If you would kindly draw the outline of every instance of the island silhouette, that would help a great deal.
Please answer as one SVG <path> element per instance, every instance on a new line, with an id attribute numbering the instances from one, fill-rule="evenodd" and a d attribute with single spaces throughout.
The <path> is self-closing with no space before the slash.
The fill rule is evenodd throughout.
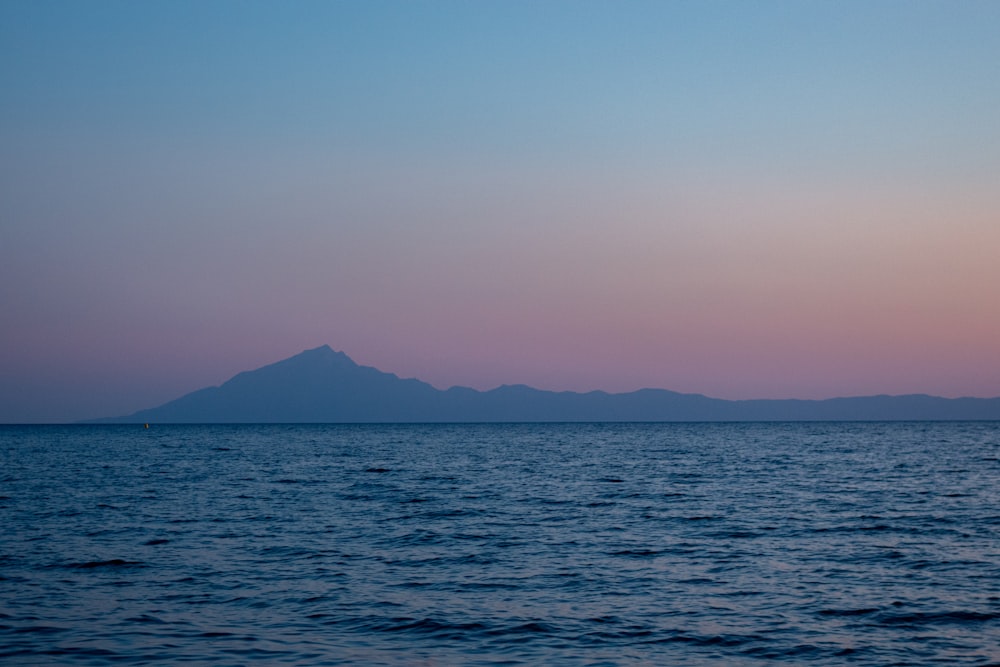
<path id="1" fill-rule="evenodd" d="M 405 379 L 372 367 L 358 365 L 347 355 L 324 345 L 257 369 L 240 373 L 220 386 L 203 388 L 166 403 L 125 416 L 90 420 L 94 423 L 416 423 L 445 422 L 582 422 L 812 421 L 1000 420 L 1000 398 L 944 398 L 920 394 L 895 396 L 883 395 L 812 400 L 784 399 L 727 400 L 660 389 L 642 389 L 628 393 L 545 391 L 522 385 L 504 385 L 488 391 L 456 386 L 443 391 L 417 379 Z"/>

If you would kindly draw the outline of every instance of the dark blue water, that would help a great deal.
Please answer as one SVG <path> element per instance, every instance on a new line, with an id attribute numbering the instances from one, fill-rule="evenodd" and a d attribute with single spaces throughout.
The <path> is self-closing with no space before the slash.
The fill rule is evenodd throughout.
<path id="1" fill-rule="evenodd" d="M 106 665 L 119 663 L 477 665 L 553 664 L 832 665 L 1000 664 L 1000 423 L 813 424 L 286 426 L 0 427 L 0 663 L 23 665 Z"/>

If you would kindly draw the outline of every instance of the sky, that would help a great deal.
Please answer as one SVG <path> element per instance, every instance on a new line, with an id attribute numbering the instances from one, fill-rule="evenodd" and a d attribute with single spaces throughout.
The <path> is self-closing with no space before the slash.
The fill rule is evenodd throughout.
<path id="1" fill-rule="evenodd" d="M 7 0 L 0 4 L 0 422 L 54 422 L 128 414 L 325 343 L 364 364 L 443 387 L 525 383 L 542 389 L 627 391 L 655 387 L 733 399 L 924 393 L 945 396 L 1000 396 L 1000 3 L 991 1 L 519 1 L 110 1 Z"/>

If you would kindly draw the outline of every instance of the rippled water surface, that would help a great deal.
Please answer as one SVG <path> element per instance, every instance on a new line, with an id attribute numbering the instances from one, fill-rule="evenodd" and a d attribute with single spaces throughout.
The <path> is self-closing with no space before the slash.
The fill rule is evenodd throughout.
<path id="1" fill-rule="evenodd" d="M 801 423 L 797 424 L 624 424 L 353 426 L 156 426 L 0 427 L 0 663 L 21 665 L 149 663 L 458 665 L 787 664 L 839 665 L 1000 664 L 1000 423 Z"/>

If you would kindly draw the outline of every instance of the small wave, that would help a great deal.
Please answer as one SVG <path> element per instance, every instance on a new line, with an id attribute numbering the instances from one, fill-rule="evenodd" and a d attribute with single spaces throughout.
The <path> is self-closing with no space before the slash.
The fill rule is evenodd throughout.
<path id="1" fill-rule="evenodd" d="M 558 630 L 556 626 L 539 621 L 531 621 L 504 628 L 500 628 L 487 631 L 486 634 L 493 636 L 516 635 L 532 635 L 536 634 L 545 635 L 549 635 L 556 634 Z"/>
<path id="2" fill-rule="evenodd" d="M 370 467 L 365 470 L 366 473 L 385 473 L 390 472 L 390 469 L 381 467 Z"/>
<path id="3" fill-rule="evenodd" d="M 429 618 L 419 620 L 406 620 L 382 629 L 385 632 L 396 632 L 423 634 L 429 634 L 437 637 L 458 638 L 469 633 L 475 633 L 484 630 L 486 626 L 479 622 L 457 623 L 440 622 Z"/>
<path id="4" fill-rule="evenodd" d="M 594 623 L 603 624 L 616 624 L 620 622 L 620 618 L 613 616 L 603 616 L 587 619 L 587 620 Z"/>
<path id="5" fill-rule="evenodd" d="M 484 591 L 495 590 L 517 590 L 523 588 L 519 585 L 495 582 L 488 582 L 484 583 L 474 582 L 462 583 L 458 586 L 463 590 L 480 590 Z"/>
<path id="6" fill-rule="evenodd" d="M 632 629 L 625 629 L 617 631 L 600 631 L 590 632 L 583 635 L 583 639 L 593 643 L 618 643 L 623 641 L 628 642 L 644 639 L 654 634 L 653 631 L 647 628 L 637 627 Z"/>
<path id="7" fill-rule="evenodd" d="M 716 531 L 707 533 L 708 537 L 727 539 L 746 539 L 762 537 L 762 534 L 757 532 L 742 530 L 731 530 L 727 531 Z"/>
<path id="8" fill-rule="evenodd" d="M 75 647 L 60 647 L 54 648 L 44 651 L 44 655 L 55 656 L 90 657 L 98 657 L 113 660 L 121 655 L 111 650 L 95 647 Z M 102 661 L 100 664 L 106 664 Z"/>
<path id="9" fill-rule="evenodd" d="M 751 647 L 742 652 L 748 655 L 763 659 L 781 661 L 785 660 L 798 659 L 811 655 L 816 655 L 822 653 L 822 648 L 811 644 L 800 644 L 784 650 L 764 646 L 760 647 Z"/>
<path id="10" fill-rule="evenodd" d="M 857 609 L 824 609 L 819 611 L 819 614 L 823 616 L 838 617 L 850 617 L 866 615 L 879 611 L 879 608 L 861 608 Z"/>
<path id="11" fill-rule="evenodd" d="M 418 516 L 424 519 L 451 519 L 473 517 L 483 515 L 483 511 L 478 509 L 458 508 L 452 509 L 445 509 L 433 511 L 421 512 Z"/>
<path id="12" fill-rule="evenodd" d="M 55 634 L 65 632 L 67 628 L 63 628 L 54 626 L 37 625 L 35 626 L 29 626 L 17 628 L 14 631 L 15 634 Z"/>
<path id="13" fill-rule="evenodd" d="M 755 642 L 766 641 L 767 638 L 757 635 L 711 635 L 707 636 L 693 635 L 681 631 L 666 637 L 649 640 L 643 643 L 655 644 L 682 643 L 705 647 L 714 647 L 737 648 Z"/>
<path id="14" fill-rule="evenodd" d="M 149 614 L 141 614 L 141 615 L 124 619 L 127 621 L 135 623 L 152 624 L 166 624 L 168 622 Z"/>
<path id="15" fill-rule="evenodd" d="M 979 612 L 958 610 L 956 611 L 929 613 L 890 614 L 883 614 L 878 620 L 882 625 L 910 625 L 983 623 L 1000 618 L 1000 612 Z"/>
<path id="16" fill-rule="evenodd" d="M 392 546 L 407 545 L 416 545 L 435 544 L 444 541 L 445 537 L 439 533 L 429 530 L 423 529 L 419 529 L 405 535 L 392 538 Z"/>
<path id="17" fill-rule="evenodd" d="M 359 618 L 341 617 L 329 618 L 321 622 L 325 625 L 332 625 L 345 627 L 357 632 L 366 633 L 412 634 L 432 637 L 438 639 L 463 639 L 482 632 L 488 628 L 481 622 L 453 623 L 426 618 L 420 619 L 405 616 L 388 618 L 380 617 L 363 617 Z"/>
<path id="18" fill-rule="evenodd" d="M 660 550 L 638 549 L 627 549 L 608 553 L 612 556 L 621 556 L 633 558 L 646 558 L 659 556 L 665 552 Z"/>
<path id="19" fill-rule="evenodd" d="M 373 495 L 365 493 L 350 493 L 346 494 L 342 494 L 340 497 L 344 500 L 351 502 L 365 502 L 374 500 L 375 498 Z"/>
<path id="20" fill-rule="evenodd" d="M 98 561 L 77 562 L 66 564 L 62 567 L 69 569 L 87 569 L 106 568 L 129 567 L 145 567 L 145 564 L 139 561 L 130 561 L 116 558 L 108 560 Z"/>

